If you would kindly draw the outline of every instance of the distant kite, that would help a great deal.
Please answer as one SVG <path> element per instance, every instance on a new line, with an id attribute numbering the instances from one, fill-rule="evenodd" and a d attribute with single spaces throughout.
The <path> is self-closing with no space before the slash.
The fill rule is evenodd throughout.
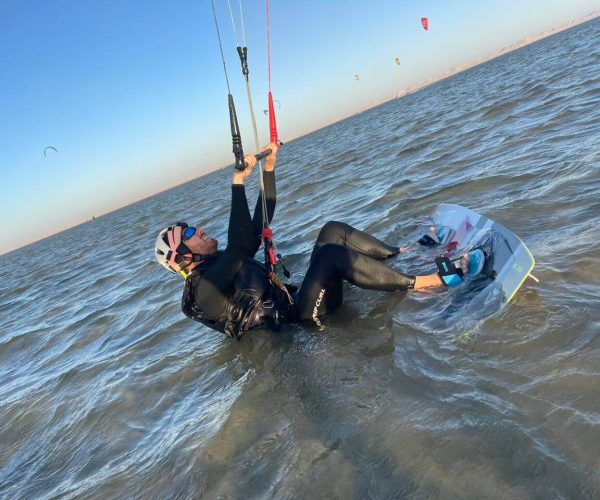
<path id="1" fill-rule="evenodd" d="M 424 17 L 422 17 L 421 20 L 422 25 L 425 30 L 428 30 L 429 25 L 428 20 L 428 18 Z"/>
<path id="2" fill-rule="evenodd" d="M 279 101 L 277 100 L 273 100 L 274 104 L 275 102 L 276 104 L 277 109 L 281 109 L 281 105 Z M 262 112 L 266 115 L 270 114 L 269 113 L 268 109 L 266 109 Z"/>
<path id="3" fill-rule="evenodd" d="M 355 80 L 358 81 L 360 80 L 358 79 L 360 79 L 358 74 L 355 74 Z"/>
<path id="4" fill-rule="evenodd" d="M 49 146 L 45 148 L 43 153 L 44 153 L 45 158 L 47 156 L 47 152 L 48 150 L 52 150 L 56 153 L 58 153 L 57 149 L 56 148 L 52 146 Z"/>
<path id="5" fill-rule="evenodd" d="M 400 62 L 400 58 L 396 57 L 395 60 L 396 64 L 398 65 L 402 64 Z"/>

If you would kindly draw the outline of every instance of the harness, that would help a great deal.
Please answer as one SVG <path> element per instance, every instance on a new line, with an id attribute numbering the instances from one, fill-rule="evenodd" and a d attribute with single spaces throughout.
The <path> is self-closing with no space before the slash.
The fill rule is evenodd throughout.
<path id="1" fill-rule="evenodd" d="M 193 296 L 194 282 L 201 276 L 197 273 L 193 272 L 188 275 L 185 284 L 182 299 L 182 310 L 186 316 L 226 335 L 231 338 L 236 338 L 238 339 L 251 329 L 260 326 L 264 323 L 263 318 L 263 310 L 261 298 L 253 294 L 253 290 L 235 289 L 234 292 L 227 302 L 226 310 L 219 318 L 212 320 L 195 304 Z"/>
<path id="2" fill-rule="evenodd" d="M 252 280 L 253 276 L 264 276 L 264 270 L 261 264 L 250 258 L 245 264 L 247 272 L 240 271 L 232 284 L 231 293 L 227 296 L 226 307 L 222 314 L 217 319 L 210 319 L 196 304 L 194 300 L 194 291 L 206 267 L 197 268 L 190 272 L 186 278 L 182 298 L 182 310 L 186 316 L 226 335 L 231 338 L 239 339 L 250 330 L 266 325 L 272 330 L 278 331 L 284 319 L 292 320 L 294 310 L 288 298 L 298 289 L 294 286 L 281 284 L 285 291 L 285 294 L 269 280 L 259 282 Z M 260 266 L 255 269 L 256 273 L 252 273 L 253 266 Z"/>

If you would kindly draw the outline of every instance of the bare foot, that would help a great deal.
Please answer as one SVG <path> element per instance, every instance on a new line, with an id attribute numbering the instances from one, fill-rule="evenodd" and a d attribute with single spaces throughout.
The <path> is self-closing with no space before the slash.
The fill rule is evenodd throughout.
<path id="1" fill-rule="evenodd" d="M 414 287 L 415 291 L 431 289 L 432 288 L 438 288 L 444 286 L 442 281 L 437 273 L 429 275 L 421 276 L 416 276 Z"/>

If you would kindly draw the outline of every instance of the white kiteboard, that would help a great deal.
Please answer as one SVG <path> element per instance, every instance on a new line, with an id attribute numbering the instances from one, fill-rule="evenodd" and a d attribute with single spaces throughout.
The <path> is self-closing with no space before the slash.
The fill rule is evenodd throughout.
<path id="1" fill-rule="evenodd" d="M 505 227 L 463 206 L 452 204 L 441 204 L 434 209 L 429 222 L 432 226 L 445 226 L 451 229 L 450 238 L 441 245 L 437 247 L 438 253 L 446 253 L 452 255 L 457 255 L 477 247 L 482 247 L 488 256 L 482 274 L 489 279 L 489 284 L 485 285 L 477 295 L 476 302 L 485 305 L 495 304 L 500 307 L 510 302 L 525 280 L 531 273 L 535 265 L 534 257 L 525 244 L 511 231 Z"/>

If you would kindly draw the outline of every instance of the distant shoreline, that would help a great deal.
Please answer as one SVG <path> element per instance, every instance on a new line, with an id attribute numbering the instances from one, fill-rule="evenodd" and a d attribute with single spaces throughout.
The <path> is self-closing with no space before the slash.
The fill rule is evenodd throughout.
<path id="1" fill-rule="evenodd" d="M 559 26 L 550 29 L 536 35 L 533 35 L 513 44 L 506 46 L 499 50 L 468 62 L 429 78 L 419 83 L 401 90 L 394 96 L 390 99 L 381 102 L 375 106 L 396 98 L 404 96 L 426 87 L 432 84 L 487 62 L 546 38 L 596 18 L 600 16 L 600 9 L 579 19 L 570 21 Z M 364 110 L 375 107 L 371 106 Z"/>

